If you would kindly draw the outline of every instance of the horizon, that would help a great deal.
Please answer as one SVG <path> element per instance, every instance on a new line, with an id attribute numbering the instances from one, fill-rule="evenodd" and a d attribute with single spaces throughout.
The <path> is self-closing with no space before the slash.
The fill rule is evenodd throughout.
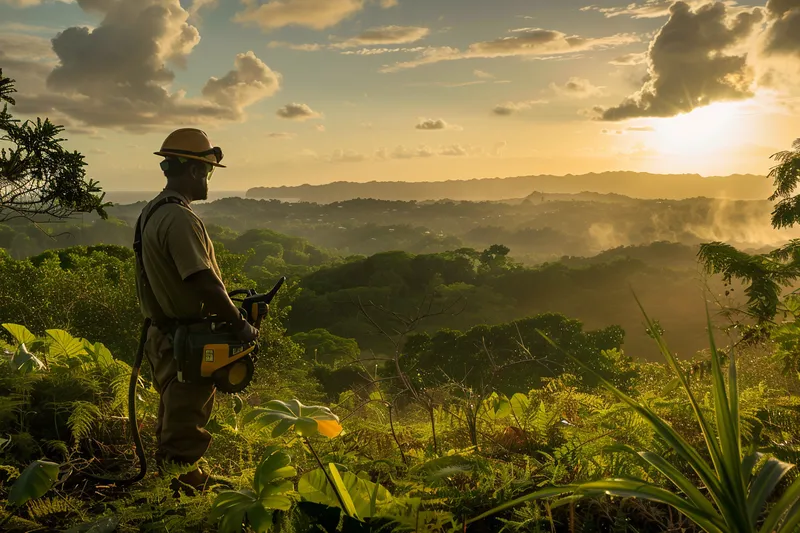
<path id="1" fill-rule="evenodd" d="M 800 55 L 790 36 L 800 34 L 796 18 L 777 2 L 643 2 L 570 0 L 554 3 L 514 0 L 427 3 L 420 0 L 275 0 L 235 3 L 191 0 L 0 0 L 0 64 L 19 90 L 10 112 L 23 119 L 45 116 L 65 127 L 66 146 L 85 154 L 89 175 L 109 191 L 126 191 L 134 181 L 144 190 L 158 190 L 163 179 L 154 153 L 170 130 L 186 126 L 201 127 L 224 152 L 226 168 L 214 175 L 228 190 L 352 182 L 439 182 L 547 175 L 570 176 L 610 172 L 714 176 L 767 175 L 772 154 L 790 148 L 800 114 Z"/>

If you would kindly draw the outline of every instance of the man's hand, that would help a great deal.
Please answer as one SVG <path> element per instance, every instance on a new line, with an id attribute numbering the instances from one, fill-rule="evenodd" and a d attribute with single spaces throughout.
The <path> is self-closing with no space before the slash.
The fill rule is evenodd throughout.
<path id="1" fill-rule="evenodd" d="M 237 337 L 239 341 L 246 343 L 252 342 L 258 339 L 259 335 L 259 330 L 254 327 L 248 322 L 242 318 L 242 324 L 234 333 Z"/>

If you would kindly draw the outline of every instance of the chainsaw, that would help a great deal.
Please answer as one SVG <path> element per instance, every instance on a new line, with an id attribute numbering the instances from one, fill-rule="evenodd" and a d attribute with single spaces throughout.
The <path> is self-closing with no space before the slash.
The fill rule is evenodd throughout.
<path id="1" fill-rule="evenodd" d="M 177 378 L 179 382 L 196 384 L 212 382 L 220 392 L 234 394 L 242 391 L 252 382 L 260 346 L 259 341 L 243 342 L 238 339 L 227 322 L 219 322 L 213 316 L 196 325 L 181 325 L 175 330 L 173 338 L 173 353 L 177 366 Z M 262 320 L 268 313 L 269 305 L 287 278 L 282 277 L 268 293 L 259 294 L 253 289 L 236 290 L 228 294 L 232 301 L 240 303 L 239 312 L 254 328 L 259 329 Z"/>

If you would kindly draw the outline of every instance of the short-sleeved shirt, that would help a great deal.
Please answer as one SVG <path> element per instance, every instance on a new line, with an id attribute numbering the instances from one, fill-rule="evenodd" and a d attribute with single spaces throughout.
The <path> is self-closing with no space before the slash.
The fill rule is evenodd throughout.
<path id="1" fill-rule="evenodd" d="M 211 270 L 221 281 L 221 275 L 216 259 L 213 244 L 203 223 L 193 210 L 176 203 L 166 203 L 153 212 L 142 232 L 142 261 L 152 293 L 167 318 L 190 319 L 202 318 L 204 314 L 200 297 L 184 281 L 191 275 L 203 270 Z M 147 291 L 142 290 L 142 280 L 140 274 L 137 278 L 137 289 L 142 313 L 146 317 L 158 317 L 157 309 Z M 177 191 L 165 190 L 144 207 L 141 216 L 142 223 L 155 203 L 168 196 L 179 197 L 189 206 L 188 200 Z"/>

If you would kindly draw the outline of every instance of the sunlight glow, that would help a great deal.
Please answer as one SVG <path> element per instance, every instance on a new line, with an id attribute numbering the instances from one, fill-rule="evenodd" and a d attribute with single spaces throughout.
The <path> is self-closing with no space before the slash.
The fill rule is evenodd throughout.
<path id="1" fill-rule="evenodd" d="M 732 149 L 741 144 L 752 132 L 748 131 L 747 125 L 749 121 L 745 108 L 746 104 L 742 102 L 722 102 L 695 109 L 691 112 L 674 117 L 654 120 L 650 123 L 654 130 L 653 148 L 664 155 L 697 156 L 728 149 Z"/>

